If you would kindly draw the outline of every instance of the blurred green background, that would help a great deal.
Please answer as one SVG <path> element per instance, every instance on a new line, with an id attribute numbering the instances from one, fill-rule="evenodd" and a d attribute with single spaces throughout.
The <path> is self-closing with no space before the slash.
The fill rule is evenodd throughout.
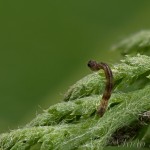
<path id="1" fill-rule="evenodd" d="M 61 101 L 65 92 L 69 87 L 71 85 L 91 71 L 86 67 L 87 60 L 92 59 L 112 63 L 119 60 L 119 52 L 109 51 L 110 47 L 115 43 L 132 33 L 145 29 L 149 29 L 150 25 L 150 1 L 146 0 L 123 0 L 125 1 L 115 0 L 111 1 L 105 0 L 47 0 L 40 1 L 26 0 L 1 0 L 0 3 L 0 132 L 4 132 L 22 125 L 30 121 L 35 115 L 53 104 Z"/>

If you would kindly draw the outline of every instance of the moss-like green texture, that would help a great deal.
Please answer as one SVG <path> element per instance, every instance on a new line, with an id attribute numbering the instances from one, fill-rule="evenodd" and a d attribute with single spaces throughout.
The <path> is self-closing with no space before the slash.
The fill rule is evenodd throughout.
<path id="1" fill-rule="evenodd" d="M 131 53 L 129 54 L 136 54 L 137 52 L 143 54 L 150 55 L 150 31 L 148 30 L 144 30 L 142 31 L 137 33 L 133 35 L 132 35 L 124 40 L 122 41 L 118 44 L 113 47 L 113 49 L 118 50 L 120 50 L 123 55 Z"/>
<path id="2" fill-rule="evenodd" d="M 100 71 L 86 76 L 73 85 L 64 96 L 64 101 L 55 105 L 51 106 L 41 114 L 40 114 L 23 128 L 11 131 L 0 135 L 0 150 L 68 150 L 72 150 L 76 149 L 81 150 L 93 150 L 106 148 L 108 146 L 120 145 L 121 146 L 141 147 L 146 148 L 150 147 L 150 57 L 146 55 L 137 54 L 134 56 L 125 56 L 121 63 L 111 66 L 114 77 L 114 87 L 107 111 L 102 118 L 99 118 L 96 113 L 97 106 L 99 105 L 105 84 L 105 80 L 104 73 Z M 141 32 L 134 41 L 141 39 Z M 128 40 L 125 44 L 126 45 L 133 41 Z M 135 45 L 140 42 L 134 42 Z M 146 45 L 148 42 L 145 42 Z"/>

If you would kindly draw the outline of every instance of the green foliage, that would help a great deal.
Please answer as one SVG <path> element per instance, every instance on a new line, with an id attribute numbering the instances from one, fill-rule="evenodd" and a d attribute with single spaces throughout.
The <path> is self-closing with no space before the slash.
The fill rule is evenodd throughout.
<path id="1" fill-rule="evenodd" d="M 133 35 L 122 41 L 118 44 L 113 47 L 113 49 L 117 50 L 121 50 L 122 54 L 134 54 L 138 52 L 139 53 L 143 54 L 150 55 L 150 32 L 149 30 L 147 31 L 142 31 L 134 35 Z"/>
<path id="2" fill-rule="evenodd" d="M 70 88 L 64 97 L 64 101 L 55 105 L 51 106 L 41 114 L 37 115 L 32 121 L 23 128 L 11 131 L 0 135 L 0 150 L 24 150 L 28 149 L 33 150 L 38 149 L 45 150 L 50 149 L 67 150 L 76 149 L 81 150 L 85 149 L 88 150 L 102 149 L 114 146 L 127 147 L 129 146 L 133 148 L 142 147 L 147 149 L 150 145 L 150 99 L 150 57 L 148 56 L 138 54 L 134 56 L 126 56 L 119 64 L 111 66 L 114 77 L 114 90 L 109 103 L 108 109 L 102 118 L 99 118 L 96 113 L 96 110 L 99 105 L 105 83 L 104 73 L 100 71 L 89 75 L 80 80 Z"/>

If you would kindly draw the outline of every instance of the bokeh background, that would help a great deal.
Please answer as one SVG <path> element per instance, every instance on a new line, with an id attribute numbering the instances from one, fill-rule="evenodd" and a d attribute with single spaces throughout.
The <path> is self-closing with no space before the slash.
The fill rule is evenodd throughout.
<path id="1" fill-rule="evenodd" d="M 127 36 L 133 33 L 150 28 L 150 1 L 146 0 L 140 1 L 142 0 L 114 0 L 112 1 L 104 0 L 35 0 L 1 0 L 0 3 L 0 133 L 5 132 L 11 129 L 17 128 L 29 122 L 36 114 L 47 108 L 51 105 L 61 101 L 65 92 L 69 87 L 71 85 L 90 72 L 86 65 L 86 64 L 89 59 L 93 59 L 110 63 L 114 63 L 118 61 L 120 57 L 119 52 L 110 51 L 112 45 Z"/>

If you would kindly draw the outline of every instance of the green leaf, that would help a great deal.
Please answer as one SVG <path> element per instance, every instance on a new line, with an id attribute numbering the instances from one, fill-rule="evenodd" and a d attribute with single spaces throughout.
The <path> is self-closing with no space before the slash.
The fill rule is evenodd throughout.
<path id="1" fill-rule="evenodd" d="M 126 39 L 122 41 L 118 44 L 117 44 L 112 48 L 115 50 L 120 50 L 124 56 L 126 54 L 130 54 L 134 55 L 138 53 L 143 54 L 150 55 L 150 31 L 148 30 L 146 31 L 142 31 L 132 35 L 131 36 L 126 38 Z"/>
<path id="2" fill-rule="evenodd" d="M 122 62 L 111 66 L 114 78 L 114 87 L 112 95 L 109 101 L 108 108 L 103 117 L 98 117 L 96 113 L 98 107 L 102 96 L 105 83 L 104 73 L 100 71 L 89 75 L 78 81 L 67 91 L 62 102 L 51 106 L 41 114 L 37 115 L 32 121 L 28 123 L 25 127 L 8 132 L 0 135 L 0 150 L 27 150 L 25 149 L 33 150 L 37 149 L 44 150 L 48 149 L 61 150 L 71 150 L 73 149 L 84 150 L 106 149 L 115 147 L 122 148 L 139 148 L 139 143 L 141 148 L 145 149 L 150 147 L 150 132 L 149 128 L 150 124 L 150 77 L 150 57 L 145 55 L 138 54 L 134 56 L 125 56 Z M 146 118 L 144 114 L 148 114 Z"/>

